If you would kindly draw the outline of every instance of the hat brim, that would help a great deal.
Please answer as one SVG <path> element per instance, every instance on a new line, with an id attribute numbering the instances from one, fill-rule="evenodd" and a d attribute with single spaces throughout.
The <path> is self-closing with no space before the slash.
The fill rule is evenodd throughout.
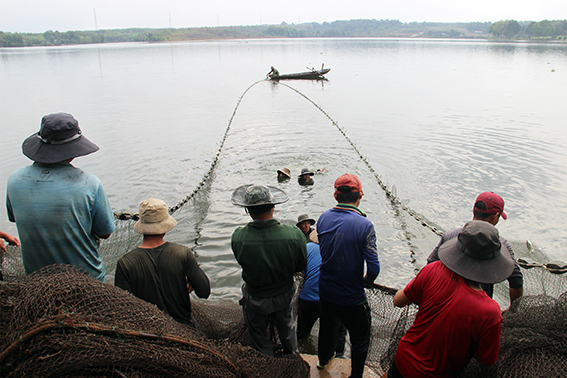
<path id="1" fill-rule="evenodd" d="M 82 135 L 78 138 L 70 142 L 62 144 L 49 144 L 45 143 L 39 138 L 37 133 L 36 133 L 25 139 L 22 145 L 22 151 L 25 156 L 34 161 L 42 163 L 56 163 L 68 160 L 73 158 L 90 154 L 99 150 L 98 146 L 90 141 L 84 136 Z"/>
<path id="2" fill-rule="evenodd" d="M 277 170 L 277 173 L 280 173 L 284 175 L 288 178 L 291 178 L 291 175 L 287 173 L 286 172 L 281 170 Z"/>
<path id="3" fill-rule="evenodd" d="M 298 178 L 302 177 L 303 176 L 309 174 L 307 175 L 314 176 L 314 172 L 306 172 L 304 173 L 303 173 L 299 175 L 298 174 Z"/>
<path id="4" fill-rule="evenodd" d="M 514 262 L 511 257 L 502 246 L 494 259 L 484 260 L 477 260 L 466 255 L 458 248 L 458 236 L 441 245 L 438 252 L 439 260 L 449 269 L 455 273 L 465 278 L 479 283 L 492 284 L 504 281 L 511 275 L 514 269 Z"/>
<path id="5" fill-rule="evenodd" d="M 254 184 L 247 184 L 239 187 L 233 192 L 231 200 L 232 204 L 239 206 L 247 207 L 251 207 L 264 205 L 268 204 L 277 205 L 286 202 L 290 199 L 284 191 L 273 186 L 266 186 L 270 191 L 274 199 L 270 201 L 263 201 L 258 203 L 250 204 L 246 201 L 245 196 L 246 192 L 250 186 L 254 186 Z"/>
<path id="6" fill-rule="evenodd" d="M 157 235 L 164 234 L 172 230 L 177 224 L 177 222 L 170 214 L 169 217 L 164 220 L 160 222 L 152 223 L 143 223 L 140 219 L 135 223 L 133 228 L 137 232 L 141 234 L 152 235 Z"/>
<path id="7" fill-rule="evenodd" d="M 300 226 L 298 225 L 306 221 L 309 221 L 311 225 L 313 225 L 317 222 L 313 219 L 309 218 L 305 219 L 304 219 L 296 223 L 296 226 Z"/>

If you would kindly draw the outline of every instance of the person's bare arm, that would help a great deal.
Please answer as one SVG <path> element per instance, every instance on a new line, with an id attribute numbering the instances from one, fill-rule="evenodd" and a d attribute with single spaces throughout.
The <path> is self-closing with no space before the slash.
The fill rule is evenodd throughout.
<path id="1" fill-rule="evenodd" d="M 523 296 L 523 285 L 522 287 L 515 289 L 510 287 L 509 290 L 510 303 L 510 307 L 506 308 L 503 312 L 503 313 L 509 310 L 513 302 L 517 299 Z"/>
<path id="2" fill-rule="evenodd" d="M 2 231 L 0 231 L 0 249 L 6 252 L 7 250 L 2 239 L 3 239 L 10 245 L 12 245 L 19 246 L 20 244 L 19 240 L 15 237 L 8 234 Z"/>
<path id="3" fill-rule="evenodd" d="M 515 289 L 510 287 L 509 289 L 510 303 L 514 302 L 517 299 L 523 296 L 523 285 L 522 287 Z"/>
<path id="4" fill-rule="evenodd" d="M 395 306 L 400 307 L 404 307 L 411 303 L 411 301 L 405 294 L 403 290 L 398 290 L 394 297 L 393 302 Z"/>

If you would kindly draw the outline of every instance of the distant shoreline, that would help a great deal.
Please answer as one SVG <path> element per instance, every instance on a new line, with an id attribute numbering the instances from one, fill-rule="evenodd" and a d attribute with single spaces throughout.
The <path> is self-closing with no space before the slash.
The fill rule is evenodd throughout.
<path id="1" fill-rule="evenodd" d="M 76 46 L 85 45 L 103 44 L 136 43 L 159 44 L 168 43 L 195 42 L 220 41 L 272 40 L 276 39 L 287 40 L 316 39 L 360 39 L 409 40 L 466 41 L 481 41 L 498 43 L 537 44 L 567 44 L 567 40 L 552 40 L 516 39 L 507 39 L 488 37 L 478 37 L 474 38 L 466 37 L 454 37 L 450 38 L 444 37 L 418 37 L 396 36 L 389 36 L 387 37 L 298 37 L 294 38 L 288 37 L 255 37 L 247 38 L 243 37 L 221 38 L 202 38 L 182 39 L 155 41 L 114 41 L 104 42 L 82 43 L 71 43 L 61 44 L 39 45 L 11 46 L 0 46 L 0 48 L 46 47 Z"/>
<path id="2" fill-rule="evenodd" d="M 316 23 L 238 26 L 187 28 L 167 28 L 163 29 L 149 28 L 111 29 L 100 30 L 59 32 L 50 30 L 43 33 L 12 33 L 0 31 L 0 47 L 21 47 L 75 45 L 126 42 L 168 42 L 191 41 L 269 39 L 277 38 L 290 39 L 313 38 L 398 38 L 468 40 L 483 40 L 507 42 L 538 43 L 567 43 L 567 20 L 550 21 L 544 20 L 539 22 L 506 20 L 493 23 L 489 22 L 451 23 L 421 22 L 403 23 L 397 20 L 363 20 L 336 21 L 329 23 Z"/>

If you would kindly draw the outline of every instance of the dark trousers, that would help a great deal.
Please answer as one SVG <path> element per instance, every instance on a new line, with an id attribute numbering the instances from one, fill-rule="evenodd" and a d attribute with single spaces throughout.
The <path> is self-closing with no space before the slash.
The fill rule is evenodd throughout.
<path id="1" fill-rule="evenodd" d="M 355 306 L 343 306 L 322 300 L 320 301 L 321 309 L 320 329 L 318 343 L 318 356 L 320 364 L 326 365 L 333 355 L 335 349 L 338 332 L 341 322 L 349 332 L 351 344 L 351 373 L 350 378 L 362 378 L 370 341 L 371 315 L 370 309 L 367 303 L 362 304 Z"/>
<path id="2" fill-rule="evenodd" d="M 301 339 L 310 335 L 312 328 L 321 315 L 321 311 L 320 302 L 316 302 L 299 299 L 298 306 L 297 338 Z M 347 330 L 342 323 L 339 328 L 337 341 L 335 350 L 337 357 L 342 357 L 344 354 Z"/>
<path id="3" fill-rule="evenodd" d="M 273 346 L 271 338 L 268 332 L 269 321 L 272 321 L 278 332 L 285 354 L 298 353 L 298 345 L 291 304 L 294 292 L 293 290 L 278 296 L 270 298 L 259 298 L 253 297 L 248 294 L 244 285 L 242 289 L 243 297 L 240 302 L 243 308 L 243 313 L 244 319 L 251 337 L 251 347 L 269 356 L 274 356 Z"/>

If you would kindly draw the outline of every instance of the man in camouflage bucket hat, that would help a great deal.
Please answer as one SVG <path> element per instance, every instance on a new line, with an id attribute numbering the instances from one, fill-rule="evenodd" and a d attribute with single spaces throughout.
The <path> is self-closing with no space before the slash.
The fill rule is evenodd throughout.
<path id="1" fill-rule="evenodd" d="M 293 274 L 306 268 L 307 256 L 305 237 L 299 228 L 291 225 L 283 225 L 273 217 L 276 204 L 285 203 L 289 197 L 281 190 L 270 186 L 244 185 L 233 191 L 232 204 L 244 207 L 253 220 L 245 226 L 237 228 L 232 235 L 231 244 L 232 250 L 237 261 L 242 268 L 242 277 L 245 283 L 242 288 L 243 297 L 240 302 L 243 308 L 244 319 L 251 337 L 251 347 L 269 356 L 274 356 L 274 349 L 268 330 L 269 320 L 274 322 L 286 354 L 298 354 L 298 345 L 291 304 L 294 293 L 293 284 Z"/>

